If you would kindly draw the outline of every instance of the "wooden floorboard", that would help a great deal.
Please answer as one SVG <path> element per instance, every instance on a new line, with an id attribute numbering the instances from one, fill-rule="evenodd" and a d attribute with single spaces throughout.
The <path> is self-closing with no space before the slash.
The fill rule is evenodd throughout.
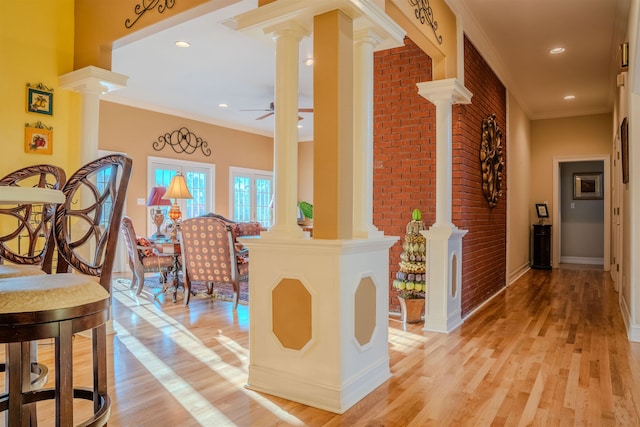
<path id="1" fill-rule="evenodd" d="M 188 308 L 162 297 L 156 302 L 147 294 L 137 298 L 125 290 L 114 292 L 113 312 L 117 334 L 109 336 L 110 368 L 110 393 L 113 403 L 109 426 L 525 426 L 640 426 L 640 344 L 628 342 L 615 290 L 607 273 L 595 268 L 568 266 L 550 271 L 530 271 L 468 318 L 461 327 L 449 334 L 423 332 L 420 325 L 404 326 L 395 315 L 389 317 L 389 347 L 392 378 L 341 416 L 246 389 L 248 365 L 248 307 L 242 305 L 234 312 L 229 302 L 193 297 Z M 90 378 L 88 340 L 78 335 L 74 339 L 75 384 L 87 385 Z M 38 403 L 40 425 L 51 425 L 53 407 L 48 403 Z M 52 345 L 44 340 L 39 346 L 40 359 L 51 368 Z M 4 374 L 0 374 L 0 386 L 4 387 Z"/>

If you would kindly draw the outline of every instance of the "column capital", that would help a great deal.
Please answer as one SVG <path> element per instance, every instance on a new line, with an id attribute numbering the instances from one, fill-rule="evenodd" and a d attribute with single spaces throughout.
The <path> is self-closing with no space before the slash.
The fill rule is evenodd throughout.
<path id="1" fill-rule="evenodd" d="M 417 83 L 418 91 L 419 94 L 431 102 L 435 104 L 440 102 L 447 101 L 453 104 L 469 104 L 473 95 L 457 78 L 449 78 L 451 79 L 446 79 Z"/>
<path id="2" fill-rule="evenodd" d="M 305 25 L 299 21 L 294 19 L 282 22 L 263 28 L 264 33 L 269 34 L 275 39 L 284 36 L 294 37 L 298 40 L 302 39 L 302 38 L 311 34 L 311 30 Z"/>
<path id="3" fill-rule="evenodd" d="M 128 79 L 128 76 L 93 66 L 88 66 L 63 75 L 59 76 L 59 83 L 62 88 L 83 93 L 92 93 L 100 95 L 106 93 L 125 87 Z"/>
<path id="4" fill-rule="evenodd" d="M 366 29 L 355 30 L 353 34 L 354 44 L 368 44 L 372 46 L 375 46 L 384 41 L 384 35 L 377 31 L 373 28 L 364 28 Z"/>

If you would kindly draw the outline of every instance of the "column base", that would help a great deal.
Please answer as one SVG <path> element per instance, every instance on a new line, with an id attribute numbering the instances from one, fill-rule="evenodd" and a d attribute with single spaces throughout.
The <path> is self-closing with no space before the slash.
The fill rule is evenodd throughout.
<path id="1" fill-rule="evenodd" d="M 295 239 L 240 239 L 249 249 L 251 255 L 249 299 L 260 304 L 250 304 L 249 351 L 250 358 L 249 367 L 248 388 L 339 414 L 343 413 L 390 378 L 388 343 L 388 299 L 389 249 L 398 239 L 394 237 L 383 237 L 378 239 L 331 240 Z"/>
<path id="2" fill-rule="evenodd" d="M 429 331 L 449 333 L 462 324 L 461 309 L 462 248 L 462 239 L 467 232 L 466 230 L 461 230 L 451 224 L 449 225 L 434 225 L 429 230 L 420 232 L 426 237 L 428 250 L 426 272 L 427 270 L 427 284 L 424 331 Z"/>

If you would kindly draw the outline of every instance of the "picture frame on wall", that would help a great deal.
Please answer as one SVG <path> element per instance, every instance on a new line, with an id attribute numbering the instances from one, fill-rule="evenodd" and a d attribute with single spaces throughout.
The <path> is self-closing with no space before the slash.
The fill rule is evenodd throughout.
<path id="1" fill-rule="evenodd" d="M 574 200 L 596 200 L 603 199 L 603 174 L 598 172 L 592 173 L 573 173 L 574 189 Z"/>
<path id="2" fill-rule="evenodd" d="M 546 203 L 536 203 L 536 212 L 539 219 L 548 218 L 549 218 L 548 208 Z"/>
<path id="3" fill-rule="evenodd" d="M 53 144 L 53 128 L 47 127 L 39 123 L 35 125 L 25 125 L 25 144 L 24 148 L 26 153 L 37 154 L 52 154 Z"/>
<path id="4" fill-rule="evenodd" d="M 53 89 L 49 88 L 41 83 L 33 86 L 27 82 L 27 99 L 26 103 L 28 112 L 43 114 L 53 116 Z"/>
<path id="5" fill-rule="evenodd" d="M 621 155 L 622 159 L 621 164 L 622 168 L 622 182 L 625 184 L 629 183 L 629 152 L 628 129 L 628 121 L 626 117 L 625 117 L 622 122 L 620 130 L 621 148 Z"/>

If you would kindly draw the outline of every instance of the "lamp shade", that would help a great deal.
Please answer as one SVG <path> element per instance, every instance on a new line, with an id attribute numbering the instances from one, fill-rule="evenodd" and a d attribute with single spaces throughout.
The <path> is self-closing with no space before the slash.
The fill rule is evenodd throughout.
<path id="1" fill-rule="evenodd" d="M 158 206 L 169 205 L 171 204 L 169 200 L 162 197 L 166 191 L 165 187 L 152 187 L 146 204 L 148 206 Z"/>
<path id="2" fill-rule="evenodd" d="M 191 199 L 193 198 L 187 186 L 186 181 L 183 175 L 178 172 L 172 179 L 168 188 L 166 192 L 163 197 L 166 199 Z"/>

